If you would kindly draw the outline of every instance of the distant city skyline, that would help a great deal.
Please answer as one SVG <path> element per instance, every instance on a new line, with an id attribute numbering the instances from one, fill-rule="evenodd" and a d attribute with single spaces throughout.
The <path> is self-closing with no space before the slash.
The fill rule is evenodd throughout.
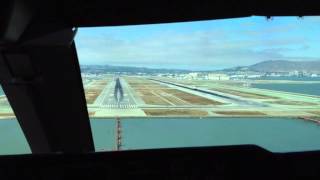
<path id="1" fill-rule="evenodd" d="M 202 21 L 162 24 L 108 27 L 88 28 L 80 28 L 75 39 L 80 62 L 83 65 L 109 65 L 177 69 L 202 70 L 214 70 L 234 67 L 237 66 L 245 66 L 268 60 L 281 60 L 308 61 L 319 60 L 320 44 L 320 17 L 305 17 L 301 20 L 296 17 L 276 17 L 272 20 L 268 20 L 264 17 L 255 17 Z"/>

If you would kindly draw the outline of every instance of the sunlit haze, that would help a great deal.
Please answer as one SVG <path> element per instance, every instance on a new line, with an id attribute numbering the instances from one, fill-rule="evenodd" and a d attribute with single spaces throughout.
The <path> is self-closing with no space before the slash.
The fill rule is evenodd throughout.
<path id="1" fill-rule="evenodd" d="M 269 21 L 264 17 L 249 17 L 245 18 L 178 23 L 147 25 L 125 26 L 90 28 L 80 28 L 76 38 L 77 51 L 82 65 L 109 65 L 132 66 L 160 68 L 169 68 L 199 70 L 213 70 L 237 66 L 248 65 L 268 60 L 281 60 L 302 61 L 319 60 L 320 44 L 320 17 L 307 17 L 303 18 L 291 17 L 277 17 Z"/>
<path id="2" fill-rule="evenodd" d="M 77 66 L 61 66 L 62 70 L 51 67 L 49 72 L 39 69 L 40 78 L 50 82 L 25 84 L 4 84 L 3 91 L 0 86 L 0 130 L 2 137 L 13 137 L 0 139 L 0 155 L 5 154 L 30 153 L 31 150 L 15 115 L 14 106 L 16 102 L 14 93 L 19 92 L 29 98 L 30 93 L 35 95 L 42 90 L 52 98 L 41 100 L 47 106 L 51 101 L 55 102 L 43 110 L 53 108 L 48 115 L 56 118 L 70 112 L 63 105 L 71 105 L 84 101 L 75 99 L 80 96 L 61 96 L 62 91 L 84 96 L 86 103 L 79 111 L 79 115 L 86 113 L 83 108 L 86 107 L 90 121 L 90 125 L 96 151 L 115 151 L 143 149 L 212 146 L 254 144 L 273 152 L 291 152 L 320 150 L 320 25 L 320 17 L 276 17 L 271 20 L 257 16 L 244 18 L 163 24 L 85 28 L 79 28 L 75 41 L 80 65 L 81 74 L 71 74 L 79 72 L 69 68 Z M 4 94 L 17 86 L 10 99 Z M 72 56 L 63 57 L 61 53 L 63 60 L 74 62 Z M 63 86 L 72 81 L 78 84 L 73 86 Z M 83 88 L 77 80 L 81 75 Z M 51 77 L 56 77 L 59 82 L 51 81 Z M 38 98 L 48 98 L 43 93 Z M 75 109 L 71 106 L 70 111 L 75 114 Z M 34 64 L 37 68 L 45 64 Z M 36 108 L 43 105 L 36 102 Z M 72 51 L 68 46 L 63 48 Z M 62 79 L 63 74 L 68 79 Z M 71 117 L 68 113 L 65 118 Z M 31 88 L 18 88 L 26 86 Z M 40 108 L 41 118 L 43 113 Z M 21 104 L 33 104 L 27 102 Z M 14 99 L 13 103 L 8 101 Z"/>

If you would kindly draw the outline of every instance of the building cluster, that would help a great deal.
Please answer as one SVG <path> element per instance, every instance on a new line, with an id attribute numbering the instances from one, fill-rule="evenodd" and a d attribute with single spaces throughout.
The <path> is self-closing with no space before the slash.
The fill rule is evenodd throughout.
<path id="1" fill-rule="evenodd" d="M 244 71 L 238 71 L 226 72 L 220 71 L 222 72 L 201 72 L 179 73 L 159 73 L 155 76 L 161 77 L 165 77 L 178 79 L 197 80 L 229 80 L 250 79 L 254 79 L 266 77 L 320 77 L 320 74 L 307 72 L 298 71 L 286 72 L 271 72 L 263 73 L 265 72 Z"/>
<path id="2" fill-rule="evenodd" d="M 160 73 L 156 75 L 159 77 L 165 77 L 178 79 L 195 80 L 230 80 L 230 76 L 226 74 L 222 73 L 214 73 L 196 72 L 193 72 L 189 73 L 181 73 L 177 74 L 171 73 Z"/>
<path id="3" fill-rule="evenodd" d="M 320 73 L 316 73 L 303 71 L 298 71 L 280 72 L 263 72 L 245 71 L 233 71 L 235 72 L 230 72 L 226 73 L 230 76 L 230 79 L 250 79 L 266 77 L 320 77 Z"/>
<path id="4" fill-rule="evenodd" d="M 220 81 L 231 80 L 254 79 L 266 77 L 320 77 L 320 74 L 300 71 L 282 72 L 266 72 L 244 71 L 231 71 L 209 72 L 203 72 L 199 71 L 201 72 L 193 72 L 183 73 L 179 72 L 175 73 L 147 73 L 143 72 L 135 73 L 130 72 L 128 73 L 121 72 L 117 73 L 123 75 L 146 76 L 154 76 L 170 78 L 178 79 L 195 80 L 213 80 Z M 83 80 L 84 79 L 98 79 L 104 76 L 109 73 L 104 74 L 96 73 L 82 73 Z"/>

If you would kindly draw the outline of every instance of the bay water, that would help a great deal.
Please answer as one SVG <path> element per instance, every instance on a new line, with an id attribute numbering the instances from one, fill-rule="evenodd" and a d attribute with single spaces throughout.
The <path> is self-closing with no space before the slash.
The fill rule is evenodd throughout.
<path id="1" fill-rule="evenodd" d="M 304 121 L 299 119 L 283 118 L 182 118 L 126 118 L 121 120 L 122 127 L 123 147 L 124 150 L 161 148 L 186 147 L 211 146 L 246 144 L 255 144 L 274 152 L 286 152 L 316 150 L 320 150 L 320 126 L 315 123 Z M 18 154 L 31 153 L 30 148 L 16 119 L 8 119 L 6 120 L 0 120 L 0 154 Z M 110 151 L 115 149 L 116 143 L 116 133 L 115 135 L 116 124 L 114 119 L 92 119 L 91 124 L 96 151 Z"/>

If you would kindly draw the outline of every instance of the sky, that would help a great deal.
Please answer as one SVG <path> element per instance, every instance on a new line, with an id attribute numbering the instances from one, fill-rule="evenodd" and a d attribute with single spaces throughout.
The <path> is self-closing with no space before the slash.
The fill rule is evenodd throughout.
<path id="1" fill-rule="evenodd" d="M 264 17 L 253 16 L 253 17 L 216 20 L 160 24 L 104 27 L 86 28 L 79 28 L 78 32 L 75 39 L 79 60 L 81 65 L 109 65 L 132 66 L 156 68 L 188 69 L 192 70 L 215 70 L 240 66 L 245 66 L 268 60 L 278 60 L 309 61 L 320 60 L 320 17 L 305 17 L 301 18 L 293 17 L 275 17 L 271 20 L 268 20 Z"/>

